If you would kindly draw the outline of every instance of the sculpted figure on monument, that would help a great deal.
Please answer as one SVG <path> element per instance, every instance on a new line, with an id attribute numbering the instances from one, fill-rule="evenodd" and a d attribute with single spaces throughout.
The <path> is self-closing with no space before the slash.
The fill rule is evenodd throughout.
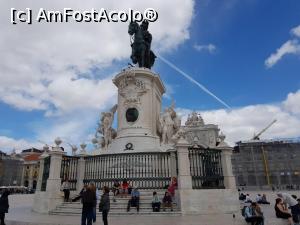
<path id="1" fill-rule="evenodd" d="M 146 20 L 144 20 L 141 25 L 134 21 L 130 22 L 128 30 L 129 35 L 131 35 L 131 44 L 132 52 L 131 57 L 132 61 L 134 64 L 138 63 L 139 67 L 144 67 L 150 69 L 153 65 L 156 57 L 154 53 L 151 50 L 151 48 L 152 36 L 148 30 L 149 22 Z"/>
<path id="2" fill-rule="evenodd" d="M 185 123 L 186 126 L 204 126 L 204 122 L 201 116 L 201 115 L 196 112 L 192 112 L 192 114 L 190 115 L 188 115 L 187 121 Z"/>
<path id="3" fill-rule="evenodd" d="M 100 121 L 101 121 L 100 125 L 98 129 L 98 132 L 103 135 L 103 137 L 101 145 L 103 146 L 106 150 L 108 146 L 112 141 L 112 139 L 114 139 L 116 135 L 116 131 L 112 128 L 113 118 L 114 120 L 114 115 L 117 109 L 117 104 L 113 106 L 109 112 L 104 112 L 101 114 L 101 118 Z"/>
<path id="4" fill-rule="evenodd" d="M 177 115 L 174 109 L 174 105 L 173 103 L 170 107 L 166 108 L 162 114 L 163 115 L 160 115 L 158 127 L 158 133 L 160 134 L 161 138 L 161 142 L 164 144 L 171 144 L 173 135 L 175 135 L 179 129 L 181 125 L 181 121 L 180 119 Z"/>

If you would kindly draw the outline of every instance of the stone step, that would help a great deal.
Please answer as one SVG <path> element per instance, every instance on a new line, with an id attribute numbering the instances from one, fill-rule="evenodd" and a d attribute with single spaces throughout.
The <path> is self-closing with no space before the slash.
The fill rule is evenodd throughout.
<path id="1" fill-rule="evenodd" d="M 79 206 L 73 207 L 69 207 L 59 206 L 55 209 L 58 210 L 80 210 L 83 208 L 81 207 L 77 207 Z M 118 209 L 124 209 L 124 211 L 127 207 L 127 205 L 123 205 L 117 206 L 119 205 L 115 205 L 110 207 L 112 211 L 113 210 Z M 144 209 L 152 209 L 152 206 L 148 204 L 140 204 L 140 208 L 141 210 Z M 175 205 L 173 205 L 173 208 L 175 209 L 178 207 Z"/>
<path id="2" fill-rule="evenodd" d="M 147 211 L 140 211 L 138 212 L 134 209 L 132 209 L 132 210 L 128 212 L 126 211 L 122 211 L 118 212 L 112 211 L 109 212 L 109 215 L 116 216 L 120 216 L 141 215 L 158 216 L 156 215 L 163 216 L 177 216 L 182 214 L 180 213 L 182 212 L 174 210 L 172 213 L 168 208 L 165 212 L 163 211 L 159 212 Z M 81 211 L 79 212 L 71 212 L 69 213 L 61 211 L 53 211 L 48 214 L 52 215 L 71 216 L 73 216 L 71 215 L 77 216 L 81 215 Z M 98 217 L 102 215 L 101 212 L 97 212 L 97 215 Z"/>
<path id="3" fill-rule="evenodd" d="M 54 210 L 52 211 L 56 211 L 73 212 L 81 212 L 82 208 L 75 208 L 77 209 L 71 208 L 57 208 Z M 109 211 L 113 212 L 122 211 L 126 211 L 127 207 L 123 208 L 125 207 L 118 207 L 114 208 L 110 208 L 112 209 Z M 147 207 L 141 207 L 140 205 L 140 211 L 152 211 L 152 207 L 151 206 Z M 136 207 L 131 207 L 131 209 L 136 210 Z M 176 206 L 175 208 L 172 209 L 178 211 L 177 207 Z M 167 208 L 166 210 L 170 209 L 171 208 Z M 97 209 L 98 211 L 98 208 Z"/>
<path id="4" fill-rule="evenodd" d="M 118 216 L 119 215 L 137 215 L 135 214 L 144 215 L 180 215 L 181 213 L 176 204 L 177 203 L 173 203 L 173 212 L 168 207 L 165 212 L 161 211 L 162 212 L 153 212 L 151 204 L 154 190 L 140 190 L 140 210 L 137 214 L 136 208 L 132 206 L 130 212 L 127 212 L 127 206 L 128 202 L 131 198 L 129 194 L 122 197 L 119 195 L 115 197 L 116 202 L 113 201 L 114 197 L 112 193 L 110 193 L 110 197 L 111 209 L 109 214 Z M 64 202 L 54 210 L 48 214 L 55 215 L 81 215 L 82 205 L 80 200 L 75 202 Z M 160 199 L 162 200 L 165 192 L 165 190 L 159 190 L 155 192 L 157 192 Z M 97 214 L 102 215 L 98 211 Z M 98 204 L 97 206 L 97 212 L 98 210 Z"/>

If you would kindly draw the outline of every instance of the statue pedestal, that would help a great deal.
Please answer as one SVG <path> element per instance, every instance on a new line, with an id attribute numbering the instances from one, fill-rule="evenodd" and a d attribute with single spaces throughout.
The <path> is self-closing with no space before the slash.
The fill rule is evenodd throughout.
<path id="1" fill-rule="evenodd" d="M 159 76 L 148 69 L 144 68 L 130 68 L 119 73 L 113 80 L 118 89 L 118 97 L 117 120 L 118 125 L 117 136 L 108 147 L 107 150 L 103 150 L 102 153 L 138 152 L 160 151 L 160 140 L 157 134 L 157 125 L 161 109 L 161 100 L 162 96 L 165 91 L 165 88 Z"/>

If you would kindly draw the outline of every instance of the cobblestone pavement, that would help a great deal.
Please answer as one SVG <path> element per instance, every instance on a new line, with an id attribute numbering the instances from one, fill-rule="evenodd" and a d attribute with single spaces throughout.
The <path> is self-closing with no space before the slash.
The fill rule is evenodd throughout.
<path id="1" fill-rule="evenodd" d="M 139 215 L 117 216 L 109 217 L 109 225 L 221 225 L 246 225 L 246 223 L 238 212 L 235 219 L 232 214 L 216 215 L 189 215 L 159 216 Z M 33 195 L 17 195 L 13 196 L 10 196 L 10 209 L 8 214 L 6 214 L 7 224 L 8 225 L 75 225 L 80 224 L 80 216 L 60 216 L 43 214 L 39 214 L 31 211 L 31 207 L 33 202 Z M 265 217 L 265 225 L 286 225 L 287 221 L 285 220 L 277 219 L 274 214 L 274 204 L 276 196 L 276 192 L 267 192 L 259 191 L 259 193 L 266 193 L 271 205 L 263 205 L 262 207 Z M 249 191 L 250 196 L 254 199 L 257 191 Z M 99 215 L 95 224 L 103 224 Z M 296 192 L 289 192 L 300 196 L 300 191 Z M 241 203 L 242 208 L 243 203 Z"/>

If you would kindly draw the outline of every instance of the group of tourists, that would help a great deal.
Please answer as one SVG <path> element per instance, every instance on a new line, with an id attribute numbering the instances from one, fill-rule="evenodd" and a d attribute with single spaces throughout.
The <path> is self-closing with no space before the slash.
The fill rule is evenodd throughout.
<path id="1" fill-rule="evenodd" d="M 173 201 L 172 196 L 170 192 L 166 191 L 162 200 L 162 203 L 160 200 L 157 194 L 157 192 L 153 192 L 152 205 L 153 212 L 160 212 L 160 211 L 161 204 L 164 212 L 166 207 L 170 208 L 171 211 L 173 211 Z"/>
<path id="2" fill-rule="evenodd" d="M 169 207 L 172 212 L 173 210 L 173 203 L 175 199 L 175 191 L 177 188 L 177 179 L 176 177 L 172 177 L 171 182 L 168 186 L 163 198 L 162 199 L 162 203 L 160 200 L 157 194 L 157 192 L 153 192 L 152 205 L 153 212 L 160 212 L 160 208 L 162 204 L 162 207 L 163 211 L 165 211 L 165 208 Z"/>
<path id="3" fill-rule="evenodd" d="M 90 183 L 89 185 L 85 185 L 78 195 L 71 201 L 75 201 L 81 199 L 82 206 L 82 210 L 81 225 L 90 225 L 94 222 L 96 222 L 96 208 L 98 201 L 100 201 L 98 205 L 99 207 L 99 211 L 102 212 L 102 217 L 104 225 L 108 225 L 107 219 L 108 213 L 110 209 L 110 200 L 109 196 L 110 188 L 106 187 L 107 186 L 103 187 L 103 193 L 101 197 L 94 183 Z M 130 211 L 130 207 L 136 207 L 138 213 L 139 212 L 140 198 L 140 192 L 137 187 L 130 184 L 127 180 L 123 180 L 121 184 L 117 181 L 114 182 L 111 190 L 113 194 L 113 201 L 116 201 L 116 196 L 120 195 L 122 197 L 130 195 L 130 198 L 127 205 L 127 211 Z M 161 202 L 157 194 L 157 192 L 153 192 L 152 205 L 153 212 L 159 212 L 162 205 L 163 212 L 168 206 L 173 212 L 173 203 L 175 196 L 175 191 L 177 188 L 177 180 L 174 176 L 170 183 L 167 187 L 167 190 L 164 195 Z M 62 184 L 62 190 L 66 194 L 64 199 L 68 201 L 69 195 L 68 191 L 69 187 L 67 179 Z"/>
<path id="4" fill-rule="evenodd" d="M 110 189 L 108 187 L 104 186 L 102 190 L 104 192 L 103 193 L 100 198 L 100 195 L 94 183 L 90 183 L 89 185 L 84 185 L 83 189 L 81 190 L 80 195 L 82 206 L 81 225 L 90 225 L 93 223 L 91 222 L 96 222 L 96 209 L 98 201 L 100 200 L 99 205 L 99 212 L 102 212 L 102 217 L 104 225 L 108 225 L 108 220 L 107 220 L 109 209 L 110 211 L 110 204 L 109 193 Z"/>
<path id="5" fill-rule="evenodd" d="M 276 217 L 279 218 L 288 220 L 289 225 L 300 225 L 300 198 L 297 199 L 297 196 L 286 193 L 278 193 L 275 202 L 274 208 Z M 247 222 L 251 223 L 251 225 L 264 225 L 264 216 L 261 208 L 259 204 L 271 204 L 268 202 L 265 194 L 262 195 L 258 194 L 253 202 L 249 194 L 239 193 L 239 200 L 244 201 L 244 203 L 251 203 L 247 206 L 244 206 L 242 210 L 242 214 Z"/>
<path id="6" fill-rule="evenodd" d="M 113 201 L 115 201 L 115 197 L 118 195 L 122 197 L 127 196 L 125 195 L 130 195 L 132 191 L 133 188 L 129 181 L 128 182 L 125 178 L 122 183 L 119 183 L 119 181 L 115 180 L 113 184 L 112 191 L 114 196 Z"/>
<path id="7" fill-rule="evenodd" d="M 245 202 L 246 203 L 250 203 L 255 202 L 259 204 L 269 204 L 271 203 L 267 201 L 267 199 L 266 194 L 262 194 L 258 193 L 255 198 L 255 201 L 252 200 L 249 194 L 245 194 L 241 192 L 239 195 L 239 200 L 241 200 Z"/>

